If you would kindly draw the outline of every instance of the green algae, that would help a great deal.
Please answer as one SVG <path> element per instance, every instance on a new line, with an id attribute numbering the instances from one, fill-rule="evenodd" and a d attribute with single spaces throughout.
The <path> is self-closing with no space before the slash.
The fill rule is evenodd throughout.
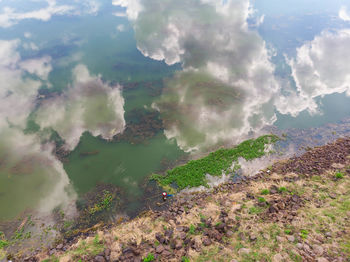
<path id="1" fill-rule="evenodd" d="M 213 176 L 221 176 L 223 172 L 228 173 L 234 171 L 239 168 L 238 159 L 240 156 L 246 160 L 250 160 L 264 156 L 266 153 L 265 146 L 276 142 L 279 138 L 274 135 L 265 135 L 255 139 L 250 139 L 245 141 L 233 148 L 225 149 L 220 149 L 203 158 L 197 160 L 193 160 L 182 166 L 179 166 L 167 171 L 165 175 L 153 174 L 150 179 L 157 181 L 159 185 L 165 188 L 170 189 L 171 186 L 176 185 L 178 191 L 187 188 L 202 186 L 208 186 L 206 179 L 206 174 L 209 174 Z M 232 169 L 233 163 L 234 167 Z"/>

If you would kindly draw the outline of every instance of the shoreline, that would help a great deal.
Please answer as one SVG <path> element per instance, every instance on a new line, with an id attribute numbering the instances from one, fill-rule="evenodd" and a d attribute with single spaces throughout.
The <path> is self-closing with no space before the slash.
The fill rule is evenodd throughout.
<path id="1" fill-rule="evenodd" d="M 293 246 L 293 249 L 303 261 L 344 261 L 350 254 L 338 247 L 340 256 L 333 257 L 328 242 L 333 240 L 329 234 L 337 241 L 345 241 L 350 232 L 350 226 L 346 219 L 342 219 L 343 230 L 333 232 L 316 233 L 307 228 L 307 223 L 300 228 L 287 229 L 286 225 L 292 225 L 296 219 L 300 223 L 300 214 L 306 215 L 310 204 L 313 210 L 323 209 L 330 202 L 342 201 L 342 203 L 349 201 L 349 193 L 346 185 L 350 186 L 350 138 L 342 138 L 324 146 L 313 148 L 302 155 L 278 162 L 254 176 L 244 178 L 236 182 L 230 181 L 214 188 L 209 192 L 202 192 L 187 194 L 183 194 L 170 203 L 167 210 L 146 212 L 131 220 L 118 225 L 101 226 L 71 241 L 64 241 L 56 247 L 45 252 L 40 252 L 26 261 L 57 261 L 52 258 L 60 258 L 60 261 L 74 261 L 81 255 L 82 260 L 107 261 L 141 261 L 148 256 L 156 261 L 195 261 L 211 248 L 215 247 L 217 254 L 224 251 L 226 257 L 229 244 L 226 239 L 237 239 L 243 246 L 233 252 L 233 259 L 240 259 L 254 254 L 254 247 L 257 241 L 268 241 L 272 238 L 265 239 L 262 232 L 251 232 L 253 227 L 245 225 L 247 216 L 256 223 L 261 219 L 266 224 L 276 223 L 285 227 L 284 232 L 275 235 L 271 245 L 280 252 L 271 255 L 273 262 L 290 255 L 278 246 Z M 323 205 L 309 192 L 302 192 L 303 187 L 308 188 L 314 188 L 316 184 L 330 189 L 335 186 L 340 186 L 341 191 L 310 190 L 315 194 L 321 194 Z M 86 254 L 75 253 L 85 241 Z M 344 215 L 350 214 L 350 206 L 345 206 Z M 337 178 L 338 173 L 342 174 L 342 178 Z M 326 180 L 317 177 L 330 177 Z M 201 223 L 206 225 L 201 228 Z M 243 225 L 245 230 L 240 229 Z M 327 196 L 323 196 L 324 191 Z"/>

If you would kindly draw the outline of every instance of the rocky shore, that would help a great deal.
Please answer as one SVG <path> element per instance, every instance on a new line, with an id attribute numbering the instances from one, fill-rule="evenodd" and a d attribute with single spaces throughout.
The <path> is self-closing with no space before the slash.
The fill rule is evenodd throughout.
<path id="1" fill-rule="evenodd" d="M 110 226 L 97 225 L 71 240 L 63 239 L 50 248 L 27 258 L 12 258 L 12 261 L 157 261 L 315 261 L 323 262 L 332 261 L 350 261 L 350 138 L 342 138 L 332 143 L 311 149 L 302 155 L 278 162 L 254 176 L 235 181 L 230 181 L 206 192 L 179 195 L 170 203 L 168 208 L 162 211 L 150 210 L 127 222 Z"/>

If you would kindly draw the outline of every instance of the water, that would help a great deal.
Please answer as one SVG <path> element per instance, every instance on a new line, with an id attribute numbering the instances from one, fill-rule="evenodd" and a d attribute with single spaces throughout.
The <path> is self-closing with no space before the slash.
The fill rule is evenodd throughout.
<path id="1" fill-rule="evenodd" d="M 50 211 L 57 206 L 65 207 L 101 183 L 116 185 L 123 190 L 123 198 L 129 203 L 127 212 L 133 213 L 142 208 L 145 186 L 149 175 L 164 168 L 165 163 L 173 163 L 189 154 L 184 152 L 196 148 L 202 153 L 228 142 L 238 142 L 252 130 L 257 131 L 267 124 L 283 130 L 318 127 L 330 123 L 335 123 L 350 116 L 348 89 L 339 87 L 350 69 L 347 65 L 347 53 L 342 55 L 345 44 L 340 41 L 337 51 L 340 66 L 330 75 L 335 75 L 335 80 L 322 70 L 322 60 L 316 69 L 323 73 L 321 80 L 328 85 L 325 91 L 316 87 L 302 86 L 301 93 L 310 100 L 292 100 L 294 92 L 298 91 L 297 83 L 311 82 L 299 71 L 293 78 L 290 60 L 294 61 L 294 70 L 300 70 L 301 61 L 297 60 L 298 50 L 318 37 L 326 43 L 325 31 L 333 32 L 335 39 L 341 30 L 350 28 L 349 22 L 338 19 L 337 13 L 343 2 L 309 13 L 314 8 L 300 2 L 296 6 L 297 12 L 281 6 L 256 2 L 257 14 L 265 14 L 264 22 L 259 26 L 255 25 L 257 17 L 248 19 L 250 31 L 241 31 L 246 6 L 243 1 L 236 1 L 229 11 L 240 10 L 229 18 L 208 3 L 192 1 L 178 3 L 150 1 L 136 18 L 133 6 L 120 7 L 112 5 L 111 1 L 101 1 L 98 12 L 84 5 L 63 1 L 56 5 L 74 5 L 74 9 L 63 15 L 54 15 L 46 21 L 35 19 L 17 20 L 7 27 L 0 27 L 0 39 L 4 41 L 0 46 L 0 75 L 3 82 L 0 105 L 0 221 L 13 219 L 24 214 Z M 52 135 L 55 121 L 60 117 L 60 112 L 68 112 L 72 119 L 63 119 L 66 130 L 63 136 L 67 138 L 78 137 L 78 144 L 64 156 L 53 154 Z M 19 13 L 46 7 L 45 1 L 22 4 L 1 1 L 0 8 L 10 5 Z M 113 128 L 123 123 L 113 123 L 113 114 L 109 114 L 114 105 L 124 117 L 126 130 L 121 139 Z M 82 64 L 88 73 L 77 78 L 73 71 Z M 118 83 L 121 99 L 109 98 Z M 115 137 L 111 142 L 101 138 L 105 130 Z M 54 106 L 52 111 L 43 110 L 45 102 Z M 74 94 L 87 100 L 75 100 L 67 95 Z M 46 65 L 39 61 L 44 57 L 50 57 Z M 100 96 L 94 93 L 99 87 L 104 93 Z M 38 112 L 49 113 L 39 120 Z M 84 110 L 91 113 L 84 121 Z M 32 61 L 26 70 L 24 61 Z M 5 46 L 11 40 L 12 49 Z M 57 144 L 62 147 L 62 141 L 58 139 Z M 78 90 L 82 90 L 75 93 L 66 90 Z M 313 106 L 318 108 L 312 112 Z"/>

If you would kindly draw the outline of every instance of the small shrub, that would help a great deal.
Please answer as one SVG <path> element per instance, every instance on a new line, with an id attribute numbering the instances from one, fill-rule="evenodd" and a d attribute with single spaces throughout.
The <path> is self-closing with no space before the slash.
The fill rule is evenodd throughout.
<path id="1" fill-rule="evenodd" d="M 264 197 L 263 197 L 258 197 L 258 202 L 262 203 L 267 201 L 266 200 Z"/>
<path id="2" fill-rule="evenodd" d="M 254 206 L 249 209 L 249 214 L 258 214 L 262 212 L 262 209 L 260 207 L 256 207 Z"/>
<path id="3" fill-rule="evenodd" d="M 270 193 L 269 189 L 263 189 L 261 192 L 262 195 L 268 195 Z"/>
<path id="4" fill-rule="evenodd" d="M 189 234 L 195 234 L 195 227 L 192 223 L 189 228 Z"/>
<path id="5" fill-rule="evenodd" d="M 181 260 L 183 262 L 190 262 L 189 258 L 184 256 L 183 256 Z"/>
<path id="6" fill-rule="evenodd" d="M 292 233 L 292 230 L 288 229 L 285 229 L 284 232 L 289 235 L 293 234 Z"/>
<path id="7" fill-rule="evenodd" d="M 143 260 L 143 262 L 149 262 L 154 261 L 155 258 L 153 253 L 149 253 L 147 256 L 147 258 L 146 256 Z"/>
<path id="8" fill-rule="evenodd" d="M 337 179 L 341 179 L 344 178 L 344 174 L 342 172 L 338 172 L 335 174 L 335 178 Z"/>
<path id="9" fill-rule="evenodd" d="M 304 239 L 306 239 L 308 235 L 309 232 L 307 230 L 303 229 L 301 229 L 300 232 L 300 237 Z"/>
<path id="10" fill-rule="evenodd" d="M 278 192 L 282 193 L 287 191 L 286 187 L 279 187 L 278 190 Z"/>

